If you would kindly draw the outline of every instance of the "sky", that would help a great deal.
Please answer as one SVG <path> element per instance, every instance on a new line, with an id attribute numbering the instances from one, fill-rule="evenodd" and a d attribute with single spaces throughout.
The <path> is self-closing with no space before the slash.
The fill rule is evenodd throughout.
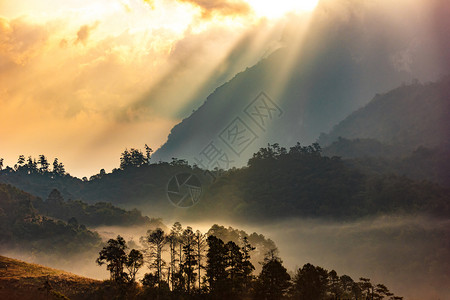
<path id="1" fill-rule="evenodd" d="M 4 158 L 4 165 L 13 166 L 20 154 L 36 157 L 43 153 L 51 160 L 56 157 L 65 164 L 67 170 L 73 175 L 81 177 L 96 174 L 102 168 L 109 170 L 118 166 L 120 154 L 125 148 L 142 148 L 146 143 L 155 150 L 166 140 L 171 128 L 201 103 L 189 103 L 189 97 L 200 92 L 203 99 L 216 87 L 238 72 L 253 64 L 278 47 L 276 35 L 255 40 L 253 55 L 244 55 L 232 66 L 224 66 L 228 72 L 205 88 L 203 84 L 215 69 L 241 40 L 251 33 L 272 31 L 279 25 L 285 13 L 309 13 L 315 8 L 317 1 L 279 1 L 239 0 L 145 0 L 76 0 L 62 1 L 40 0 L 0 0 L 0 157 Z M 145 107 L 132 110 L 133 104 L 145 101 Z"/>
<path id="2" fill-rule="evenodd" d="M 386 7 L 392 6 L 392 12 L 387 12 L 387 17 L 395 19 L 401 5 L 406 4 L 426 14 L 430 13 L 430 3 L 442 0 L 400 0 L 395 2 L 384 0 L 276 0 L 71 0 L 63 1 L 41 0 L 0 0 L 0 158 L 4 158 L 4 165 L 14 166 L 20 154 L 36 157 L 43 153 L 51 160 L 56 157 L 64 163 L 68 172 L 77 177 L 91 176 L 103 168 L 107 171 L 119 166 L 120 153 L 130 147 L 143 149 L 146 143 L 156 151 L 166 140 L 171 128 L 200 106 L 209 94 L 236 74 L 255 64 L 283 45 L 283 36 L 286 23 L 295 15 L 305 21 L 302 26 L 307 29 L 308 19 L 313 17 L 322 6 L 322 13 L 335 2 L 362 3 L 375 6 L 381 3 Z M 407 67 L 410 55 L 407 51 L 398 57 L 399 68 Z"/>

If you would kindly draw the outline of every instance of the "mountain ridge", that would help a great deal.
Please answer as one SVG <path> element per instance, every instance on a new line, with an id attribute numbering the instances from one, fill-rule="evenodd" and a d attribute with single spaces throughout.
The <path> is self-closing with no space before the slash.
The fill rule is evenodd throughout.
<path id="1" fill-rule="evenodd" d="M 433 148 L 441 146 L 449 148 L 448 138 L 450 130 L 450 97 L 450 75 L 438 81 L 424 84 L 416 82 L 409 85 L 404 85 L 381 95 L 377 94 L 368 104 L 352 113 L 342 121 L 335 125 L 328 134 L 322 134 L 317 141 L 324 146 L 328 146 L 339 138 L 356 139 L 374 139 L 391 146 L 408 151 L 414 150 L 420 146 Z"/>

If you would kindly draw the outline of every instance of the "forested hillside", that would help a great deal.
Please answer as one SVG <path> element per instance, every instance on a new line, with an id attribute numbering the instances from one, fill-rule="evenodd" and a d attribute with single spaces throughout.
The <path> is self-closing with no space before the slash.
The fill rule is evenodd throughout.
<path id="1" fill-rule="evenodd" d="M 373 140 L 359 140 L 353 141 L 342 139 L 325 149 L 331 156 L 323 156 L 321 147 L 317 144 L 306 146 L 298 144 L 287 149 L 276 144 L 260 149 L 249 161 L 247 167 L 225 171 L 217 170 L 212 173 L 207 173 L 195 166 L 189 166 L 185 160 L 174 159 L 172 163 L 147 164 L 143 162 L 125 165 L 111 173 L 102 172 L 84 181 L 74 178 L 67 174 L 58 177 L 51 172 L 27 172 L 19 168 L 15 170 L 8 168 L 2 171 L 0 181 L 8 182 L 30 191 L 50 191 L 42 198 L 46 199 L 55 186 L 64 185 L 61 195 L 54 194 L 50 201 L 34 200 L 34 204 L 38 211 L 66 220 L 74 216 L 79 222 L 94 225 L 118 223 L 122 225 L 141 224 L 149 221 L 136 210 L 126 211 L 112 206 L 108 203 L 128 208 L 138 208 L 148 215 L 162 217 L 169 215 L 177 209 L 167 200 L 166 189 L 170 177 L 181 172 L 196 174 L 201 179 L 203 191 L 202 202 L 186 211 L 178 213 L 189 218 L 205 218 L 211 212 L 219 210 L 222 217 L 229 219 L 249 218 L 254 221 L 261 221 L 269 216 L 273 219 L 298 216 L 346 219 L 385 213 L 427 213 L 435 215 L 449 216 L 449 176 L 447 166 L 448 150 L 420 148 L 408 155 L 397 156 L 392 148 Z M 334 155 L 346 150 L 352 159 L 342 159 Z M 67 195 L 77 194 L 79 200 L 62 200 Z M 139 150 L 133 149 L 137 154 L 144 155 Z M 376 156 L 390 151 L 390 155 Z M 82 202 L 97 203 L 90 205 Z"/>
<path id="2" fill-rule="evenodd" d="M 2 229 L 0 233 L 1 250 L 16 250 L 24 253 L 31 252 L 35 255 L 43 255 L 47 256 L 56 255 L 71 255 L 90 250 L 100 245 L 100 238 L 98 234 L 87 229 L 84 225 L 80 225 L 75 223 L 69 223 L 45 216 L 39 214 L 33 206 L 33 202 L 37 201 L 37 198 L 16 188 L 9 185 L 0 184 L 0 224 Z"/>
<path id="3" fill-rule="evenodd" d="M 288 150 L 276 144 L 260 150 L 250 159 L 248 167 L 227 172 L 209 187 L 202 202 L 195 208 L 194 213 L 198 212 L 199 216 L 208 211 L 220 211 L 230 217 L 237 217 L 242 219 L 263 220 L 267 218 L 273 219 L 291 217 L 319 217 L 345 219 L 372 215 L 397 213 L 404 214 L 425 213 L 449 217 L 450 194 L 448 189 L 427 181 L 415 181 L 406 177 L 388 173 L 364 172 L 363 168 L 350 166 L 349 163 L 337 157 L 322 156 L 319 145 L 306 146 L 296 145 Z"/>
<path id="4" fill-rule="evenodd" d="M 351 114 L 332 129 L 330 133 L 321 135 L 318 142 L 323 146 L 329 145 L 340 137 L 349 139 L 364 138 L 375 139 L 385 144 L 393 146 L 399 150 L 406 150 L 411 151 L 420 146 L 431 148 L 439 146 L 449 147 L 450 117 L 450 77 L 448 76 L 436 82 L 422 84 L 416 83 L 399 87 L 385 94 L 378 94 L 365 106 Z"/>
<path id="5" fill-rule="evenodd" d="M 371 175 L 394 174 L 407 177 L 414 180 L 419 181 L 425 180 L 436 183 L 446 188 L 450 188 L 450 148 L 444 147 L 429 148 L 421 146 L 410 152 L 395 146 L 385 144 L 373 139 L 356 139 L 352 140 L 344 138 L 340 138 L 322 151 L 324 155 L 330 157 L 337 156 L 342 158 L 348 166 L 362 171 L 363 173 Z"/>
<path id="6" fill-rule="evenodd" d="M 78 224 L 78 223 L 93 227 L 104 225 L 109 226 L 113 225 L 118 226 L 153 226 L 155 227 L 162 226 L 161 219 L 152 219 L 143 215 L 138 209 L 129 210 L 125 210 L 112 205 L 111 203 L 103 202 L 99 202 L 91 205 L 79 200 L 70 200 L 66 201 L 58 190 L 54 189 L 45 201 L 36 197 L 33 202 L 33 205 L 40 214 L 63 220 L 67 220 L 70 223 Z"/>

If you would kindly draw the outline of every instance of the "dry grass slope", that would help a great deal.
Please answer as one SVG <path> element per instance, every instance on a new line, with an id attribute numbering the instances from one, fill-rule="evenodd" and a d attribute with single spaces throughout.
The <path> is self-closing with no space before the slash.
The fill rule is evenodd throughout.
<path id="1" fill-rule="evenodd" d="M 100 281 L 75 275 L 71 273 L 17 260 L 0 256 L 0 299 L 6 299 L 11 300 L 18 299 L 22 300 L 59 299 L 89 299 L 92 292 L 98 289 L 102 282 Z"/>

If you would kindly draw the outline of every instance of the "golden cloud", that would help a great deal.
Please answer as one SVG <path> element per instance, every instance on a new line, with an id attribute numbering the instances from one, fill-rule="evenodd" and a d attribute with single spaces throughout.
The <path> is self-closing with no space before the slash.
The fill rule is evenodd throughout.
<path id="1" fill-rule="evenodd" d="M 2 61 L 11 62 L 17 65 L 25 65 L 30 59 L 39 54 L 39 50 L 46 43 L 48 36 L 47 32 L 43 26 L 29 24 L 20 18 L 18 19 L 10 20 L 0 17 L 0 56 Z"/>
<path id="2" fill-rule="evenodd" d="M 203 18 L 208 18 L 215 14 L 223 16 L 235 16 L 246 15 L 251 12 L 251 8 L 246 2 L 239 0 L 177 0 L 180 2 L 189 3 L 201 9 Z"/>

